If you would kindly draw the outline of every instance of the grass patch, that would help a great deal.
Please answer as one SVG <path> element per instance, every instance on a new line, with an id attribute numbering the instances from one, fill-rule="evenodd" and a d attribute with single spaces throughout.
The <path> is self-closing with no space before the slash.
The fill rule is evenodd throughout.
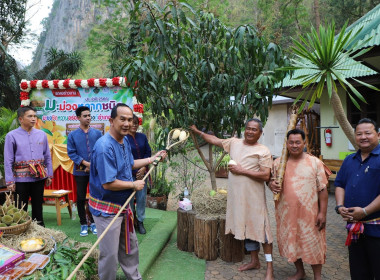
<path id="1" fill-rule="evenodd" d="M 57 230 L 63 231 L 69 238 L 80 242 L 84 242 L 95 243 L 97 239 L 97 235 L 92 234 L 90 230 L 88 236 L 84 237 L 80 237 L 80 228 L 79 217 L 77 216 L 75 220 L 70 219 L 69 215 L 66 209 L 63 209 L 61 213 L 61 222 L 62 220 L 61 226 L 58 226 L 57 223 L 55 208 L 51 207 L 55 211 L 47 210 L 48 207 L 44 207 L 44 222 L 46 227 Z M 145 218 L 144 225 L 148 232 L 150 232 L 159 220 L 159 218 Z M 139 244 L 143 241 L 147 235 L 141 235 L 137 233 Z"/>
<path id="2" fill-rule="evenodd" d="M 165 280 L 169 279 L 184 280 L 203 280 L 205 276 L 206 264 L 205 260 L 199 259 L 192 253 L 180 251 L 176 246 L 177 236 L 176 230 L 175 230 L 169 242 L 165 248 L 161 253 L 154 264 L 147 272 L 144 279 L 155 280 Z"/>

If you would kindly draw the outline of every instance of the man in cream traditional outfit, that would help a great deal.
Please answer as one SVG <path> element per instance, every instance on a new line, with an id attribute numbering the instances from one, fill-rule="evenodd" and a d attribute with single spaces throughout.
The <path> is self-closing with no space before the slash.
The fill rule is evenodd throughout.
<path id="1" fill-rule="evenodd" d="M 260 265 L 258 254 L 260 247 L 260 243 L 262 243 L 267 263 L 266 280 L 273 279 L 272 250 L 272 244 L 273 240 L 271 232 L 266 203 L 264 182 L 269 180 L 272 163 L 271 153 L 267 147 L 257 142 L 262 134 L 262 122 L 258 119 L 249 119 L 245 126 L 244 139 L 233 138 L 225 139 L 220 139 L 215 136 L 203 133 L 194 124 L 190 127 L 195 134 L 197 134 L 209 143 L 223 148 L 237 164 L 228 166 L 230 171 L 228 189 L 226 221 L 226 234 L 232 233 L 239 240 L 245 240 L 245 246 L 251 255 L 251 262 L 240 266 L 239 270 L 243 271 L 251 269 L 259 269 Z"/>

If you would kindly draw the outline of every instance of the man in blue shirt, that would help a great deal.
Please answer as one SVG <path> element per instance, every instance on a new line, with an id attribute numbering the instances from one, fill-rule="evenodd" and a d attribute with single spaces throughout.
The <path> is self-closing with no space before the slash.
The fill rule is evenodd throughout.
<path id="1" fill-rule="evenodd" d="M 134 159 L 140 159 L 147 158 L 151 156 L 151 149 L 149 145 L 148 140 L 145 134 L 137 132 L 139 125 L 139 120 L 137 116 L 133 114 L 133 122 L 128 134 L 127 138 L 131 147 L 132 154 Z M 137 213 L 136 222 L 136 228 L 140 234 L 146 234 L 146 230 L 144 226 L 143 222 L 145 218 L 145 210 L 147 190 L 147 185 L 146 183 L 143 190 L 136 193 L 136 215 Z M 145 166 L 137 170 L 133 170 L 132 174 L 134 179 L 142 179 L 145 175 L 148 170 L 149 166 Z M 133 200 L 132 199 L 130 205 L 133 212 L 135 209 Z"/>
<path id="2" fill-rule="evenodd" d="M 90 127 L 91 117 L 91 113 L 89 108 L 85 106 L 82 106 L 77 108 L 75 112 L 80 124 L 79 128 L 69 134 L 67 142 L 67 151 L 70 158 L 74 163 L 74 170 L 73 174 L 77 185 L 77 208 L 81 226 L 80 236 L 88 236 L 88 227 L 85 208 L 87 190 L 87 186 L 89 182 L 89 175 L 91 156 L 92 150 L 96 142 L 102 135 L 100 131 Z M 91 223 L 90 228 L 93 234 L 97 234 L 96 227 L 92 217 L 89 218 Z"/>
<path id="3" fill-rule="evenodd" d="M 151 158 L 135 160 L 133 158 L 128 140 L 125 138 L 132 124 L 133 116 L 133 111 L 126 105 L 121 103 L 113 107 L 111 113 L 109 134 L 107 133 L 97 141 L 93 149 L 92 160 L 90 168 L 90 195 L 89 202 L 90 210 L 93 215 L 97 228 L 100 237 L 113 219 L 115 215 L 129 198 L 133 191 L 141 191 L 146 183 L 142 180 L 133 181 L 132 174 L 132 169 L 138 169 L 151 163 L 159 156 L 166 157 L 166 152 L 160 152 Z M 117 218 L 99 243 L 99 255 L 98 272 L 100 280 L 109 279 L 116 279 L 117 266 L 118 262 L 127 279 L 137 280 L 141 278 L 138 268 L 139 259 L 138 254 L 138 242 L 134 231 L 131 216 L 132 212 L 129 207 L 125 210 L 125 215 Z"/>
<path id="4" fill-rule="evenodd" d="M 380 135 L 376 123 L 370 119 L 361 119 L 355 129 L 355 139 L 359 149 L 356 153 L 348 156 L 344 161 L 335 181 L 336 190 L 335 194 L 337 206 L 335 211 L 342 216 L 347 223 L 348 235 L 346 242 L 349 250 L 349 259 L 351 279 L 356 280 L 367 280 L 380 279 L 380 173 L 380 147 L 379 143 Z"/>

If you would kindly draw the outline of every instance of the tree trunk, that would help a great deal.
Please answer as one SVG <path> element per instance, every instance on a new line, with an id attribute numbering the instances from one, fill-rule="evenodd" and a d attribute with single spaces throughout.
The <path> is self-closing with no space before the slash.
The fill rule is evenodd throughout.
<path id="1" fill-rule="evenodd" d="M 354 131 L 351 125 L 348 120 L 343 108 L 341 101 L 336 91 L 334 89 L 332 90 L 331 103 L 334 110 L 335 117 L 336 117 L 343 131 L 347 137 L 348 139 L 355 148 L 357 150 L 358 148 L 357 143 L 356 145 Z"/>
<path id="2" fill-rule="evenodd" d="M 193 140 L 195 146 L 199 154 L 207 169 L 210 174 L 210 178 L 212 187 L 213 190 L 217 190 L 216 184 L 215 171 L 216 168 L 215 167 L 213 164 L 212 144 L 208 144 L 209 146 L 209 159 L 207 160 L 204 155 L 202 151 L 199 146 L 196 136 L 191 132 L 190 134 Z"/>
<path id="3" fill-rule="evenodd" d="M 222 260 L 228 262 L 241 262 L 244 258 L 244 241 L 242 240 L 238 240 L 234 238 L 234 235 L 230 234 L 225 234 L 225 219 L 219 219 L 219 255 Z"/>
<path id="4" fill-rule="evenodd" d="M 216 167 L 216 163 L 214 166 L 213 153 L 213 149 L 212 151 L 213 145 L 209 144 L 209 162 L 211 169 L 210 174 L 210 178 L 211 182 L 212 190 L 217 190 L 216 181 L 215 173 Z"/>
<path id="5" fill-rule="evenodd" d="M 320 20 L 319 5 L 319 0 L 314 0 L 314 12 L 316 28 L 318 35 L 319 33 Z"/>
<path id="6" fill-rule="evenodd" d="M 191 210 L 190 211 L 186 211 L 178 207 L 177 212 L 177 247 L 182 251 L 193 252 L 194 250 L 194 223 L 195 211 Z"/>
<path id="7" fill-rule="evenodd" d="M 212 190 L 215 190 L 216 192 L 217 188 L 216 181 L 215 170 L 212 170 L 210 173 L 210 178 L 211 182 Z"/>
<path id="8" fill-rule="evenodd" d="M 194 251 L 196 256 L 201 259 L 209 260 L 213 260 L 217 259 L 218 255 L 218 219 L 211 219 L 207 220 L 198 216 L 195 216 L 194 223 Z"/>

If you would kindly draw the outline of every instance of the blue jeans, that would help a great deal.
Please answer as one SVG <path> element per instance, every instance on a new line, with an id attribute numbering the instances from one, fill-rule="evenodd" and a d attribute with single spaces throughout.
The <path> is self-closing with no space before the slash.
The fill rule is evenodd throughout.
<path id="1" fill-rule="evenodd" d="M 135 195 L 136 201 L 136 215 L 135 219 L 136 219 L 136 217 L 139 222 L 143 222 L 145 218 L 145 211 L 147 192 L 147 182 L 145 182 L 145 185 L 143 189 L 139 191 L 137 191 Z M 130 204 L 131 209 L 134 213 L 135 210 L 134 199 L 131 199 Z M 134 182 L 136 179 L 134 176 L 133 178 Z"/>

